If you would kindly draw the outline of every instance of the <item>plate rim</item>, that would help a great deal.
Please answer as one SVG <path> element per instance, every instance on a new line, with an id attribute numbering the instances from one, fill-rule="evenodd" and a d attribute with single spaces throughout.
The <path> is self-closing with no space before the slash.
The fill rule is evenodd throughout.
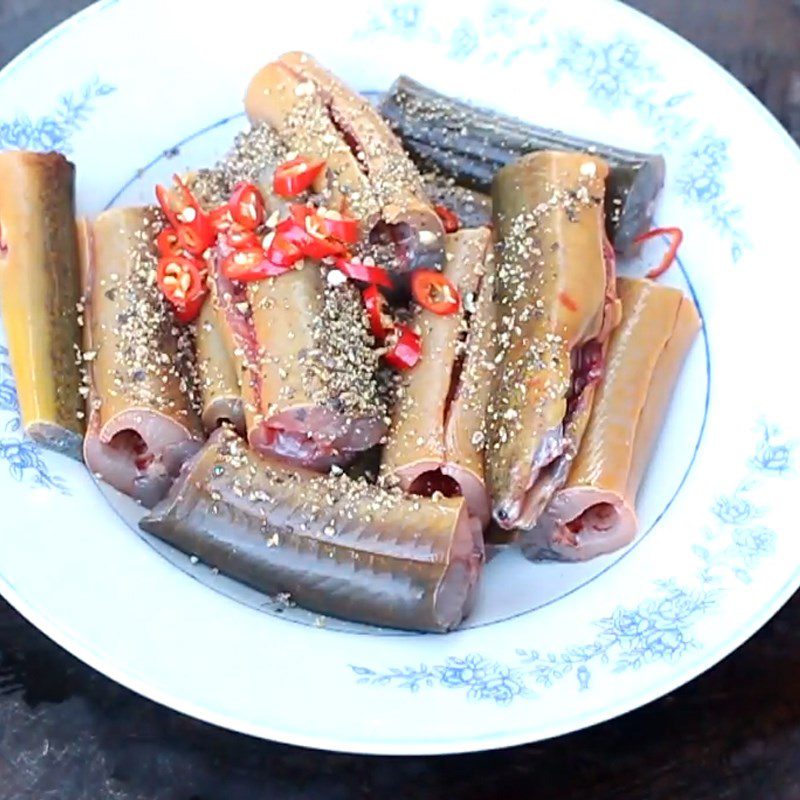
<path id="1" fill-rule="evenodd" d="M 715 650 L 706 654 L 681 673 L 658 679 L 641 692 L 618 703 L 581 716 L 579 727 L 574 727 L 571 717 L 545 728 L 532 739 L 519 729 L 482 739 L 468 733 L 464 739 L 451 738 L 444 744 L 441 740 L 427 742 L 422 739 L 418 742 L 348 738 L 344 739 L 290 731 L 263 723 L 251 724 L 219 712 L 215 712 L 189 701 L 163 693 L 125 671 L 124 666 L 105 662 L 87 645 L 69 631 L 52 626 L 45 612 L 40 612 L 16 591 L 15 587 L 0 572 L 0 592 L 13 608 L 40 631 L 70 654 L 108 678 L 143 697 L 184 715 L 218 727 L 253 737 L 312 749 L 358 755 L 393 755 L 400 756 L 445 755 L 486 751 L 543 741 L 587 729 L 612 720 L 651 703 L 686 685 L 721 662 L 761 630 L 766 623 L 782 608 L 800 586 L 800 567 L 775 594 L 771 603 L 762 605 L 750 618 L 747 626 L 740 626 L 735 633 Z"/>

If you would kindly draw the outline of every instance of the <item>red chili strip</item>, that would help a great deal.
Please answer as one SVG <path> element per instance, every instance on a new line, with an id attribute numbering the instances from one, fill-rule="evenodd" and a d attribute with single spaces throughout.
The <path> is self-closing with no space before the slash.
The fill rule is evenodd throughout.
<path id="1" fill-rule="evenodd" d="M 655 280 L 666 272 L 674 262 L 676 258 L 677 252 L 683 240 L 683 233 L 681 229 L 676 227 L 667 227 L 663 228 L 655 228 L 641 235 L 634 240 L 637 244 L 659 236 L 667 236 L 671 239 L 670 244 L 660 264 L 646 274 L 646 278 Z"/>

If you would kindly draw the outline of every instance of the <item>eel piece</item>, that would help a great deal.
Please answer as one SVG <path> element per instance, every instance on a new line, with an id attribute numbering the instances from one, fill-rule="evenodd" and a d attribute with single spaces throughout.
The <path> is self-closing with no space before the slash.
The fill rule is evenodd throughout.
<path id="1" fill-rule="evenodd" d="M 219 241 L 211 267 L 211 298 L 217 330 L 233 362 L 241 392 L 246 429 L 250 443 L 255 449 L 316 469 L 326 469 L 332 464 L 346 464 L 357 454 L 376 445 L 385 433 L 385 400 L 376 382 L 379 354 L 372 339 L 359 293 L 351 284 L 338 285 L 328 280 L 329 268 L 309 259 L 299 262 L 291 273 L 245 285 L 228 279 L 222 274 L 221 261 L 226 254 L 224 240 Z M 236 182 L 245 180 L 260 184 L 270 217 L 285 215 L 281 199 L 273 194 L 269 177 L 286 156 L 286 147 L 269 125 L 261 124 L 236 138 L 233 149 L 220 163 L 193 176 L 192 187 L 206 206 L 225 201 Z"/>
<path id="2" fill-rule="evenodd" d="M 380 110 L 418 165 L 425 170 L 435 170 L 475 190 L 488 191 L 496 172 L 524 154 L 544 150 L 573 150 L 600 156 L 609 166 L 605 212 L 607 234 L 618 252 L 629 255 L 638 248 L 636 237 L 650 229 L 656 201 L 665 181 L 665 161 L 661 155 L 636 152 L 578 138 L 557 130 L 540 127 L 491 110 L 481 109 L 437 92 L 401 75 L 385 95 L 380 105 Z"/>
<path id="3" fill-rule="evenodd" d="M 609 334 L 619 320 L 619 303 L 615 296 L 613 249 L 605 245 L 603 225 L 604 183 L 608 170 L 602 159 L 578 153 L 547 151 L 527 155 L 498 172 L 493 187 L 493 207 L 498 246 L 497 282 L 499 362 L 493 394 L 488 411 L 487 475 L 497 523 L 504 528 L 531 528 L 556 489 L 563 484 L 589 418 L 596 383 L 602 375 L 604 354 Z"/>
<path id="4" fill-rule="evenodd" d="M 193 341 L 191 329 L 176 322 L 155 281 L 156 260 L 154 236 L 161 224 L 158 211 L 146 206 L 106 210 L 93 223 L 82 221 L 79 226 L 83 258 L 85 310 L 84 357 L 89 367 L 90 387 L 88 406 L 89 419 L 84 448 L 85 463 L 96 476 L 150 508 L 164 496 L 184 461 L 201 446 L 203 436 L 195 387 Z"/>
<path id="5" fill-rule="evenodd" d="M 22 421 L 26 433 L 41 445 L 80 460 L 85 424 L 81 386 L 80 349 L 82 336 L 79 323 L 80 273 L 74 209 L 74 167 L 62 154 L 8 151 L 0 153 L 0 313 L 5 328 Z"/>
<path id="6" fill-rule="evenodd" d="M 458 626 L 471 608 L 483 560 L 483 546 L 471 530 L 463 498 L 434 500 L 408 497 L 342 474 L 322 475 L 254 454 L 234 433 L 220 430 L 189 463 L 167 499 L 140 522 L 142 528 L 225 573 L 269 594 L 287 593 L 294 602 L 315 612 L 371 624 L 414 630 L 444 632 Z"/>
<path id="7" fill-rule="evenodd" d="M 396 480 L 405 491 L 426 496 L 438 491 L 446 496 L 463 496 L 479 531 L 489 523 L 490 502 L 484 479 L 485 412 L 491 389 L 491 372 L 494 367 L 494 304 L 492 299 L 494 278 L 490 231 L 482 229 L 465 229 L 446 236 L 447 259 L 444 273 L 459 291 L 462 301 L 459 313 L 443 316 L 421 308 L 414 319 L 421 333 L 422 352 L 419 363 L 403 376 L 382 461 L 382 476 L 385 481 Z"/>
<path id="8" fill-rule="evenodd" d="M 216 311 L 212 302 L 206 302 L 199 317 L 196 336 L 196 352 L 198 379 L 202 401 L 202 421 L 205 429 L 209 433 L 224 424 L 229 424 L 241 433 L 245 433 L 245 423 L 242 399 L 235 362 L 228 350 L 218 322 Z"/>
<path id="9" fill-rule="evenodd" d="M 619 278 L 618 291 L 622 304 L 622 321 L 611 337 L 605 375 L 599 385 L 588 426 L 564 487 L 556 492 L 545 511 L 531 530 L 522 532 L 519 540 L 527 557 L 574 561 L 585 560 L 623 547 L 633 541 L 638 525 L 635 510 L 635 500 L 643 475 L 660 432 L 669 403 L 686 355 L 700 327 L 700 319 L 692 301 L 677 289 L 657 284 L 649 280 Z"/>
<path id="10" fill-rule="evenodd" d="M 367 327 L 358 289 L 348 282 L 338 285 L 327 280 L 328 270 L 309 260 L 299 268 L 279 277 L 249 284 L 247 288 L 254 330 L 260 354 L 256 381 L 260 383 L 259 411 L 250 414 L 251 405 L 246 408 L 250 443 L 259 451 L 290 459 L 317 469 L 326 469 L 332 464 L 347 464 L 358 453 L 367 450 L 379 442 L 386 432 L 384 404 L 375 378 L 379 356 Z"/>
<path id="11" fill-rule="evenodd" d="M 355 93 L 305 53 L 289 52 L 265 67 L 251 80 L 244 103 L 251 121 L 267 123 L 277 130 L 292 151 L 325 159 L 327 164 L 325 196 L 327 205 L 360 218 L 367 242 L 393 254 L 392 260 L 386 263 L 401 277 L 421 266 L 441 265 L 444 253 L 444 233 L 441 222 L 428 199 L 419 173 L 386 123 L 365 98 Z"/>

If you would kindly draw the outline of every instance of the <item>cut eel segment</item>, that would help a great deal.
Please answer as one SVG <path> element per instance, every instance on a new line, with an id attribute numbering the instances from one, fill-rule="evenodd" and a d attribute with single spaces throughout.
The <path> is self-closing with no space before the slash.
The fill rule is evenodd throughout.
<path id="1" fill-rule="evenodd" d="M 333 464 L 347 464 L 355 455 L 376 445 L 386 431 L 384 402 L 378 391 L 376 376 L 378 360 L 357 291 L 350 285 L 332 286 L 327 283 L 325 273 L 318 263 L 308 262 L 279 277 L 266 279 L 246 286 L 225 279 L 219 267 L 220 253 L 211 268 L 212 302 L 221 334 L 238 369 L 248 441 L 256 450 L 314 469 L 325 470 Z"/>
<path id="2" fill-rule="evenodd" d="M 84 411 L 80 388 L 81 381 L 80 360 L 81 333 L 79 325 L 80 273 L 74 211 L 74 166 L 60 154 L 7 151 L 0 154 L 0 312 L 5 329 L 22 422 L 26 433 L 40 444 L 75 458 L 80 458 L 84 427 Z"/>
<path id="3" fill-rule="evenodd" d="M 249 441 L 258 451 L 289 459 L 315 469 L 326 469 L 333 464 L 347 464 L 356 454 L 375 446 L 385 434 L 384 409 L 375 378 L 379 358 L 369 333 L 357 289 L 350 284 L 332 285 L 327 280 L 327 270 L 310 261 L 287 274 L 248 285 L 247 291 L 259 353 L 260 411 L 248 414 Z"/>
<path id="4" fill-rule="evenodd" d="M 545 150 L 579 151 L 600 156 L 609 166 L 605 212 L 607 233 L 618 252 L 627 254 L 639 248 L 637 238 L 650 229 L 656 199 L 664 184 L 665 162 L 661 155 L 628 151 L 597 142 L 582 140 L 557 130 L 538 127 L 491 110 L 482 109 L 438 93 L 405 76 L 400 76 L 383 98 L 379 109 L 401 139 L 412 158 L 426 170 L 432 169 L 473 189 L 488 190 L 497 171 L 524 154 Z"/>
<path id="5" fill-rule="evenodd" d="M 335 285 L 327 280 L 328 268 L 312 260 L 297 263 L 295 269 L 281 276 L 247 284 L 231 281 L 222 274 L 221 262 L 231 251 L 221 236 L 211 262 L 211 307 L 216 329 L 234 364 L 241 392 L 246 430 L 250 444 L 259 451 L 316 469 L 347 463 L 358 453 L 377 444 L 385 432 L 385 402 L 379 394 L 376 377 L 378 357 L 358 292 L 352 285 Z M 259 181 L 262 187 L 268 215 L 283 214 L 283 200 L 274 195 L 265 179 L 286 156 L 285 146 L 269 125 L 261 124 L 238 137 L 231 152 L 215 167 L 198 172 L 191 184 L 205 203 L 219 202 L 239 180 Z"/>
<path id="6" fill-rule="evenodd" d="M 140 523 L 143 529 L 227 574 L 269 594 L 288 594 L 291 600 L 312 611 L 370 624 L 425 631 L 445 632 L 458 626 L 471 608 L 483 559 L 482 545 L 472 534 L 464 501 L 460 498 L 435 500 L 413 498 L 340 475 L 322 475 L 254 454 L 232 433 L 219 430 L 187 466 L 168 498 Z"/>
<path id="7" fill-rule="evenodd" d="M 79 224 L 86 308 L 84 333 L 85 351 L 90 376 L 89 421 L 84 448 L 85 462 L 96 476 L 150 508 L 165 495 L 185 459 L 199 449 L 203 437 L 199 416 L 192 402 L 192 346 L 190 330 L 177 324 L 155 282 L 156 257 L 153 241 L 161 223 L 155 208 L 121 208 L 104 212 L 92 223 Z"/>
<path id="8" fill-rule="evenodd" d="M 225 424 L 231 425 L 240 433 L 245 433 L 245 426 L 243 406 L 235 362 L 228 349 L 217 322 L 217 314 L 212 302 L 207 302 L 202 309 L 197 326 L 196 345 L 197 370 L 202 404 L 202 421 L 206 431 L 210 432 Z"/>
<path id="9" fill-rule="evenodd" d="M 428 199 L 420 176 L 389 127 L 367 100 L 352 91 L 305 53 L 290 52 L 263 68 L 252 80 L 246 94 L 245 104 L 250 121 L 267 123 L 277 130 L 292 151 L 327 160 L 326 184 L 323 196 L 330 207 L 359 217 L 370 244 L 389 246 L 394 252 L 396 270 L 402 274 L 421 266 L 434 266 L 443 263 L 444 233 L 441 222 Z"/>
<path id="10" fill-rule="evenodd" d="M 674 388 L 686 355 L 700 327 L 700 321 L 693 303 L 677 289 L 642 280 L 619 278 L 618 290 L 622 303 L 622 322 L 610 339 L 605 376 L 598 387 L 588 426 L 564 487 L 557 491 L 535 527 L 519 534 L 523 550 L 529 558 L 545 558 L 570 561 L 585 560 L 617 549 L 631 543 L 637 531 L 635 500 L 642 478 L 661 428 Z"/>
<path id="11" fill-rule="evenodd" d="M 599 158 L 577 153 L 543 151 L 526 156 L 497 172 L 493 187 L 493 210 L 498 243 L 497 287 L 499 364 L 494 392 L 488 410 L 487 474 L 497 523 L 505 529 L 532 527 L 555 490 L 563 485 L 587 423 L 596 384 L 601 375 L 607 338 L 619 319 L 619 304 L 615 296 L 613 251 L 606 245 L 603 224 L 603 199 L 607 165 Z"/>
<path id="12" fill-rule="evenodd" d="M 490 231 L 483 229 L 465 229 L 446 236 L 446 264 L 444 273 L 460 292 L 463 307 L 455 314 L 442 316 L 421 308 L 415 320 L 421 332 L 422 353 L 419 363 L 405 375 L 396 404 L 389 436 L 383 452 L 382 475 L 384 480 L 397 480 L 402 488 L 411 493 L 429 496 L 437 491 L 447 496 L 462 495 L 466 500 L 468 509 L 479 531 L 490 521 L 490 503 L 484 480 L 484 419 L 490 391 L 494 356 L 494 277 Z"/>

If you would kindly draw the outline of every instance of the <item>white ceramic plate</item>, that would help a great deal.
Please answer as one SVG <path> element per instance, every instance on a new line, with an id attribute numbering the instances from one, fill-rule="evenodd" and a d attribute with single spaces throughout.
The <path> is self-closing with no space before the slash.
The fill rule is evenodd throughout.
<path id="1" fill-rule="evenodd" d="M 381 90 L 402 71 L 445 91 L 574 133 L 666 154 L 669 177 L 656 222 L 685 229 L 680 266 L 668 279 L 692 293 L 703 313 L 704 329 L 690 356 L 638 505 L 644 530 L 630 549 L 585 565 L 531 564 L 508 552 L 488 565 L 477 611 L 464 630 L 445 636 L 402 634 L 335 622 L 281 606 L 210 571 L 135 531 L 136 507 L 96 485 L 81 467 L 21 440 L 7 353 L 0 354 L 0 591 L 29 619 L 72 653 L 130 688 L 171 707 L 232 729 L 296 744 L 367 753 L 437 753 L 495 748 L 569 732 L 625 712 L 664 694 L 720 660 L 761 626 L 800 584 L 800 537 L 796 536 L 797 431 L 794 325 L 799 287 L 794 232 L 796 213 L 788 190 L 800 184 L 798 150 L 774 120 L 740 85 L 691 46 L 628 8 L 612 2 L 488 3 L 376 2 L 265 4 L 234 0 L 218 3 L 105 0 L 54 30 L 0 72 L 0 146 L 66 150 L 78 166 L 78 206 L 89 214 L 115 203 L 150 200 L 153 184 L 175 171 L 212 162 L 244 123 L 240 98 L 252 72 L 285 49 L 305 48 L 361 90 Z M 640 274 L 659 257 L 657 242 L 623 272 Z"/>

